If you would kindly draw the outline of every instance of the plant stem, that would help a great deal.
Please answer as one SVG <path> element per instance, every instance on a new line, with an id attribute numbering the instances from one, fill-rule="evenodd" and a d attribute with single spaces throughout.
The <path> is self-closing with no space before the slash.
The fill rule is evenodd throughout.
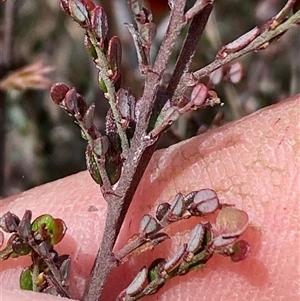
<path id="1" fill-rule="evenodd" d="M 255 39 L 248 45 L 244 48 L 236 52 L 230 53 L 226 57 L 221 59 L 217 59 L 208 65 L 194 72 L 186 74 L 184 81 L 183 80 L 182 85 L 186 85 L 189 84 L 189 80 L 192 76 L 196 81 L 198 81 L 220 67 L 248 53 L 253 51 L 257 51 L 260 47 L 264 45 L 277 36 L 286 31 L 296 24 L 300 21 L 300 10 L 299 10 L 283 23 L 278 26 L 273 30 L 267 30 Z"/>
<path id="2" fill-rule="evenodd" d="M 172 12 L 166 36 L 157 57 L 152 71 L 149 71 L 146 76 L 146 82 L 143 97 L 143 104 L 128 156 L 124 163 L 122 175 L 114 195 L 107 196 L 108 209 L 106 223 L 101 245 L 99 250 L 83 297 L 83 301 L 94 301 L 100 298 L 105 283 L 109 273 L 117 265 L 116 261 L 113 257 L 112 250 L 128 209 L 141 178 L 156 148 L 157 139 L 153 141 L 145 139 L 147 128 L 161 77 L 166 67 L 170 55 L 178 34 L 184 25 L 182 20 L 184 5 L 183 1 L 177 0 L 178 4 Z"/>
<path id="3" fill-rule="evenodd" d="M 108 203 L 106 222 L 101 245 L 98 251 L 94 264 L 91 275 L 89 280 L 82 301 L 94 301 L 99 299 L 103 290 L 107 278 L 111 270 L 117 266 L 117 262 L 112 252 L 116 240 L 130 204 L 140 180 L 156 148 L 156 142 L 151 145 L 146 144 L 140 145 L 140 148 L 130 152 L 127 161 L 132 162 L 135 168 L 134 169 L 130 163 L 125 164 L 123 176 L 121 178 L 117 189 L 114 195 L 108 195 L 107 203 Z"/>
<path id="4" fill-rule="evenodd" d="M 112 82 L 108 77 L 108 73 L 109 69 L 108 62 L 105 53 L 99 48 L 97 39 L 96 39 L 91 31 L 88 31 L 89 38 L 95 49 L 97 54 L 98 58 L 95 63 L 99 68 L 100 75 L 105 83 L 107 90 L 107 98 L 117 127 L 118 133 L 120 137 L 122 149 L 122 154 L 125 159 L 129 149 L 129 145 L 125 129 L 122 128 L 122 119 L 121 115 L 117 106 L 116 97 L 116 93 L 115 88 Z"/>
<path id="5" fill-rule="evenodd" d="M 195 265 L 200 265 L 196 268 L 199 268 L 205 264 L 213 255 L 213 253 L 206 250 L 203 250 L 203 251 L 193 257 L 191 261 L 184 261 L 177 267 L 172 271 L 168 273 L 162 277 L 158 277 L 154 280 L 149 283 L 141 292 L 137 294 L 132 297 L 128 297 L 124 300 L 127 301 L 134 301 L 151 294 L 157 291 L 158 288 L 160 287 L 170 279 L 176 276 L 181 275 L 183 271 L 186 271 L 191 267 Z"/>
<path id="6" fill-rule="evenodd" d="M 166 68 L 167 64 L 173 48 L 175 44 L 177 37 L 181 30 L 185 25 L 183 12 L 184 12 L 185 1 L 177 0 L 173 2 L 173 8 L 168 27 L 166 33 L 159 51 L 154 64 L 153 69 L 148 71 L 145 81 L 145 85 L 144 92 L 142 98 L 143 103 L 140 115 L 137 124 L 137 128 L 144 128 L 146 132 L 152 110 L 156 97 L 156 96 L 163 73 Z"/>
<path id="7" fill-rule="evenodd" d="M 83 301 L 97 301 L 100 297 L 110 271 L 117 266 L 117 261 L 112 252 L 116 240 L 128 209 L 141 178 L 155 150 L 158 139 L 152 140 L 147 137 L 147 129 L 154 104 L 156 100 L 160 81 L 165 70 L 171 53 L 176 41 L 177 36 L 185 25 L 184 14 L 184 9 L 185 1 L 179 0 L 173 0 L 173 7 L 167 31 L 152 69 L 150 69 L 146 72 L 145 85 L 141 101 L 142 101 L 141 108 L 134 135 L 123 166 L 123 170 L 117 187 L 113 193 L 106 195 L 106 200 L 108 204 L 106 222 L 103 236 L 101 246 L 98 251 L 92 271 L 83 297 Z M 197 80 L 210 73 L 221 66 L 251 51 L 256 50 L 271 39 L 286 30 L 299 21 L 300 17 L 299 11 L 284 23 L 278 26 L 275 30 L 264 32 L 246 47 L 234 53 L 229 54 L 223 59 L 218 59 L 209 65 L 191 74 L 187 73 L 179 83 L 178 93 L 176 90 L 176 95 L 183 95 L 191 76 Z M 109 87 L 110 83 L 104 76 L 104 80 L 107 85 L 110 105 L 115 108 L 116 112 L 115 120 L 121 133 L 126 135 L 124 131 L 121 127 L 120 119 L 121 117 L 116 106 L 114 86 Z M 187 52 L 190 56 L 182 61 L 187 62 L 177 69 L 185 72 L 185 66 L 189 65 L 193 51 Z M 208 18 L 210 11 L 208 7 L 205 16 Z M 202 21 L 205 26 L 207 21 L 204 17 Z M 97 56 L 101 61 L 101 53 Z M 124 151 L 129 147 L 125 145 Z"/>
<path id="8" fill-rule="evenodd" d="M 198 44 L 211 12 L 213 7 L 210 3 L 198 14 L 193 17 L 190 27 L 180 54 L 178 59 L 173 73 L 168 86 L 167 91 L 168 96 L 172 99 L 172 104 L 175 105 L 178 100 L 177 86 L 180 85 L 181 80 L 183 80 L 182 76 L 184 72 L 188 72 L 189 67 L 197 48 Z"/>

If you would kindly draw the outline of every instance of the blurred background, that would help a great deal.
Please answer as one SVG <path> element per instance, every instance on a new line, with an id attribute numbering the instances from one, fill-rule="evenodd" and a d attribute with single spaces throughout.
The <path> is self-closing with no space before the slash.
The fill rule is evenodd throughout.
<path id="1" fill-rule="evenodd" d="M 29 0 L 8 0 L 0 4 L 0 198 L 86 169 L 84 152 L 86 146 L 73 119 L 51 101 L 48 91 L 52 83 L 63 82 L 76 89 L 91 103 L 96 102 L 96 118 L 99 128 L 103 133 L 106 112 L 108 108 L 106 101 L 97 85 L 95 68 L 83 45 L 84 31 L 60 10 L 59 0 Z M 216 90 L 224 105 L 187 114 L 181 117 L 162 138 L 159 147 L 165 147 L 251 113 L 260 108 L 277 102 L 300 91 L 299 29 L 293 28 L 278 41 L 266 49 L 257 53 L 249 54 L 234 64 L 216 72 L 210 78 L 204 79 L 206 83 Z M 199 69 L 212 61 L 220 47 L 232 41 L 255 26 L 263 24 L 266 20 L 277 13 L 286 2 L 281 0 L 232 0 L 228 1 L 216 1 L 214 10 L 199 46 L 192 65 L 193 70 Z M 139 97 L 143 87 L 143 78 L 138 70 L 137 61 L 131 38 L 123 23 L 132 21 L 124 0 L 104 1 L 93 1 L 103 6 L 108 16 L 110 30 L 109 36 L 118 35 L 123 43 L 122 78 L 122 87 L 129 88 L 134 96 Z M 157 34 L 152 53 L 154 58 L 166 28 L 169 11 L 167 0 L 149 0 L 147 6 L 151 8 L 157 28 Z M 184 37 L 184 31 L 179 39 L 164 80 L 168 80 Z"/>

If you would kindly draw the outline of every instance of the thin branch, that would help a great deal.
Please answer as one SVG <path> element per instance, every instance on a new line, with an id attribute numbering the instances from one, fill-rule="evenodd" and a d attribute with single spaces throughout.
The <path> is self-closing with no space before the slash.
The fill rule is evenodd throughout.
<path id="1" fill-rule="evenodd" d="M 123 147 L 124 141 L 128 141 L 124 129 L 119 129 L 121 126 L 121 118 L 116 102 L 115 88 L 109 79 L 107 73 L 109 67 L 100 65 L 107 60 L 103 57 L 101 51 L 97 54 L 99 62 L 97 61 L 99 67 L 102 67 L 101 74 L 107 87 L 108 98 L 111 106 L 116 106 L 114 114 L 120 135 L 125 135 L 122 139 L 122 146 L 126 159 L 123 164 L 123 168 L 122 173 L 116 188 L 113 193 L 109 193 L 105 197 L 108 204 L 106 222 L 101 245 L 98 251 L 92 271 L 83 297 L 83 301 L 93 301 L 98 300 L 101 295 L 109 273 L 114 268 L 119 264 L 112 252 L 128 209 L 141 178 L 155 150 L 159 136 L 152 140 L 147 134 L 147 130 L 154 105 L 158 98 L 163 96 L 158 95 L 159 85 L 176 41 L 177 37 L 181 30 L 186 24 L 186 19 L 184 15 L 184 7 L 186 1 L 178 0 L 172 0 L 172 11 L 167 30 L 154 64 L 152 68 L 148 67 L 145 70 L 145 83 L 143 95 L 140 100 L 140 111 L 130 148 L 127 153 L 128 146 Z M 232 60 L 250 51 L 256 50 L 271 39 L 289 28 L 299 20 L 299 15 L 297 20 L 291 17 L 289 20 L 289 26 L 283 27 L 287 22 L 279 26 L 266 37 L 264 31 L 254 42 L 260 41 L 253 49 L 248 47 L 254 43 L 250 41 L 248 46 L 229 54 L 225 57 L 216 59 L 211 65 L 214 64 L 212 68 L 208 66 L 194 73 L 187 73 L 183 75 L 190 63 L 194 50 L 186 52 L 188 56 L 178 68 L 183 76 L 183 80 L 179 79 L 178 92 L 175 86 L 176 95 L 183 95 L 187 84 L 193 85 L 202 77 L 223 65 Z M 211 5 L 208 5 L 206 12 L 202 20 L 202 27 L 197 29 L 201 34 L 206 23 L 211 10 Z M 97 46 L 98 40 L 92 41 L 97 51 Z M 191 43 L 192 47 L 196 47 L 196 43 Z"/>
<path id="2" fill-rule="evenodd" d="M 112 82 L 108 77 L 109 68 L 107 58 L 104 52 L 99 49 L 97 39 L 91 31 L 88 31 L 91 42 L 94 46 L 97 53 L 97 57 L 96 64 L 99 68 L 100 75 L 105 83 L 107 89 L 107 93 L 105 93 L 105 97 L 107 98 L 117 127 L 118 133 L 120 137 L 122 149 L 122 153 L 125 159 L 128 153 L 129 147 L 128 140 L 126 134 L 126 130 L 122 128 L 122 117 L 118 109 L 116 99 L 116 93 L 115 88 Z"/>
<path id="3" fill-rule="evenodd" d="M 175 269 L 172 272 L 168 273 L 162 277 L 158 277 L 154 280 L 149 283 L 141 292 L 131 297 L 127 297 L 126 296 L 125 301 L 134 301 L 139 299 L 145 296 L 152 294 L 157 291 L 157 289 L 163 285 L 169 280 L 177 276 L 179 271 L 185 271 L 196 264 L 200 265 L 197 267 L 199 268 L 205 264 L 213 255 L 213 253 L 206 250 L 203 250 L 203 251 L 193 257 L 191 261 L 184 261 Z"/>
<path id="4" fill-rule="evenodd" d="M 179 95 L 177 95 L 177 87 L 182 79 L 183 73 L 188 71 L 190 65 L 197 48 L 199 42 L 213 7 L 212 4 L 208 4 L 200 13 L 193 17 L 188 33 L 185 40 L 180 54 L 178 59 L 173 73 L 168 86 L 167 91 L 168 96 L 172 99 L 172 104 L 176 105 L 176 100 L 178 100 Z"/>
<path id="5" fill-rule="evenodd" d="M 142 98 L 143 103 L 140 115 L 137 124 L 137 128 L 142 128 L 147 129 L 147 128 L 152 110 L 156 97 L 156 96 L 163 73 L 166 68 L 170 55 L 175 44 L 177 37 L 182 29 L 185 25 L 184 15 L 184 11 L 185 1 L 177 0 L 173 2 L 173 8 L 167 30 L 154 64 L 153 69 L 148 71 L 145 81 L 145 85 L 144 92 Z"/>
<path id="6" fill-rule="evenodd" d="M 189 85 L 191 78 L 197 82 L 202 78 L 208 75 L 215 70 L 224 65 L 234 60 L 239 58 L 247 53 L 259 50 L 263 46 L 268 45 L 269 41 L 288 30 L 289 29 L 300 21 L 300 10 L 294 14 L 286 21 L 278 26 L 273 30 L 267 30 L 255 39 L 248 45 L 244 48 L 236 52 L 230 53 L 224 58 L 218 58 L 213 62 L 197 71 L 190 73 L 186 75 L 182 85 Z"/>
<path id="7" fill-rule="evenodd" d="M 174 4 L 174 9 L 172 12 L 165 38 L 163 42 L 154 64 L 153 70 L 148 70 L 146 76 L 144 93 L 142 97 L 143 103 L 132 142 L 127 158 L 124 163 L 122 175 L 114 195 L 108 195 L 107 200 L 108 206 L 106 222 L 103 236 L 101 246 L 98 251 L 91 275 L 83 297 L 83 301 L 91 301 L 98 300 L 103 290 L 104 285 L 111 270 L 117 266 L 117 262 L 112 253 L 113 248 L 131 201 L 142 176 L 156 148 L 156 144 L 157 140 L 145 140 L 146 132 L 158 89 L 160 80 L 164 71 L 178 35 L 184 24 L 183 19 L 184 1 L 178 0 Z"/>

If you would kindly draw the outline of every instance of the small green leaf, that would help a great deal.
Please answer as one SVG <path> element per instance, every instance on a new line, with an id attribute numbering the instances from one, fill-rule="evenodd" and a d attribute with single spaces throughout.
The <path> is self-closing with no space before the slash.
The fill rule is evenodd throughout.
<path id="1" fill-rule="evenodd" d="M 11 245 L 8 245 L 7 247 L 2 250 L 0 250 L 0 260 L 5 260 L 9 258 L 14 252 L 13 253 L 13 249 Z"/>
<path id="2" fill-rule="evenodd" d="M 65 234 L 67 229 L 66 225 L 62 219 L 57 218 L 55 219 L 54 220 L 54 226 L 52 234 L 53 235 L 51 239 L 51 243 L 54 245 L 60 242 L 63 238 Z"/>
<path id="3" fill-rule="evenodd" d="M 46 230 L 48 235 L 50 236 L 50 242 L 53 246 L 54 245 L 60 242 L 64 236 L 67 229 L 67 228 L 63 220 L 54 218 L 50 215 L 49 214 L 45 214 L 40 216 L 33 221 L 32 226 L 32 231 L 36 232 L 36 231 L 40 232 L 41 231 Z"/>
<path id="4" fill-rule="evenodd" d="M 105 93 L 109 92 L 108 91 L 105 83 L 102 77 L 100 77 L 100 75 L 98 80 L 100 89 Z"/>
<path id="5" fill-rule="evenodd" d="M 86 48 L 87 51 L 92 58 L 96 59 L 97 57 L 97 53 L 95 48 L 91 42 L 88 36 L 89 35 L 85 35 L 84 40 L 84 44 Z"/>
<path id="6" fill-rule="evenodd" d="M 100 174 L 99 167 L 95 154 L 93 152 L 92 148 L 90 144 L 88 144 L 86 150 L 85 156 L 86 158 L 86 162 L 87 168 L 91 176 L 96 183 L 102 186 L 103 184 L 103 182 Z"/>
<path id="7" fill-rule="evenodd" d="M 29 254 L 31 251 L 32 250 L 28 243 L 19 238 L 20 239 L 16 239 L 12 245 L 13 251 L 14 251 L 11 255 L 11 257 L 15 257 L 22 256 Z"/>
<path id="8" fill-rule="evenodd" d="M 26 290 L 33 290 L 33 285 L 32 272 L 30 268 L 28 267 L 24 269 L 23 269 L 21 273 L 19 281 L 20 287 L 21 289 Z"/>
<path id="9" fill-rule="evenodd" d="M 148 279 L 149 283 L 155 280 L 159 277 L 161 277 L 160 272 L 160 271 L 165 263 L 166 263 L 166 260 L 162 258 L 156 258 L 151 264 L 148 270 Z"/>
<path id="10" fill-rule="evenodd" d="M 235 243 L 232 247 L 232 252 L 231 259 L 233 262 L 237 262 L 242 260 L 246 258 L 249 255 L 250 251 L 250 246 L 248 242 L 244 240 L 242 240 L 235 242 Z"/>

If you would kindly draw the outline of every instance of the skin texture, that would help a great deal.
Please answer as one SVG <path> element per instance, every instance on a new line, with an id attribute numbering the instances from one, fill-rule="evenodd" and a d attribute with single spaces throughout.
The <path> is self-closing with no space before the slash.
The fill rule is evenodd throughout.
<path id="1" fill-rule="evenodd" d="M 171 201 L 177 192 L 185 193 L 203 188 L 212 188 L 217 192 L 222 203 L 232 203 L 249 213 L 250 225 L 242 237 L 251 244 L 251 253 L 246 260 L 234 264 L 229 258 L 215 255 L 204 268 L 171 280 L 156 294 L 141 300 L 188 300 L 299 300 L 299 111 L 300 94 L 278 104 L 259 111 L 249 116 L 164 150 L 156 152 L 137 191 L 122 229 L 116 248 L 122 247 L 128 237 L 138 231 L 140 218 L 146 213 L 153 213 L 156 205 L 164 201 Z M 104 223 L 106 206 L 99 189 L 86 172 L 78 174 L 41 186 L 2 201 L 0 205 L 1 215 L 9 210 L 22 217 L 25 209 L 32 209 L 34 218 L 43 213 L 49 213 L 56 217 L 63 218 L 68 227 L 67 235 L 57 247 L 58 253 L 69 253 L 74 261 L 72 266 L 71 283 L 72 296 L 77 300 L 82 295 L 85 280 L 89 274 L 99 244 Z M 173 238 L 160 245 L 154 250 L 146 252 L 130 260 L 112 272 L 101 300 L 115 300 L 118 293 L 128 285 L 130 281 L 143 265 L 158 257 L 168 258 L 177 249 L 178 245 L 187 241 L 189 231 L 201 218 L 194 218 L 168 227 L 168 232 Z M 53 301 L 62 299 L 18 290 L 18 276 L 22 268 L 30 263 L 28 258 L 19 258 L 0 262 L 1 300 L 36 300 Z"/>

